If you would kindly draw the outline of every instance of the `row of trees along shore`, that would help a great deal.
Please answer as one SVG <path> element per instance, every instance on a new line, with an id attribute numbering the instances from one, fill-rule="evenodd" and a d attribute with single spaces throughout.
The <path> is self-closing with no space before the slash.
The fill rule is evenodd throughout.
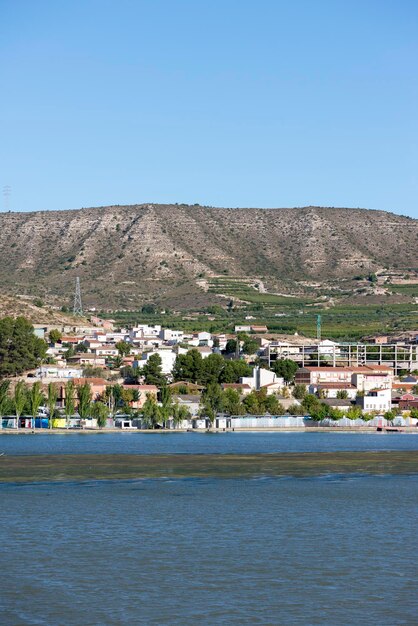
<path id="1" fill-rule="evenodd" d="M 49 414 L 49 427 L 52 428 L 53 420 L 63 416 L 57 406 L 60 386 L 56 383 L 50 382 L 47 387 L 46 391 L 43 390 L 41 382 L 37 380 L 33 385 L 28 385 L 22 380 L 18 380 L 12 389 L 11 382 L 8 378 L 0 382 L 0 419 L 6 416 L 16 416 L 16 425 L 18 429 L 21 417 L 30 417 L 33 421 L 38 417 L 40 406 L 46 406 Z M 91 387 L 89 383 L 76 387 L 72 381 L 68 381 L 65 387 L 64 407 L 62 411 L 69 425 L 69 419 L 75 415 L 77 405 L 77 412 L 81 419 L 92 417 L 96 418 L 99 426 L 105 426 L 109 413 L 107 405 L 102 402 L 93 402 Z"/>

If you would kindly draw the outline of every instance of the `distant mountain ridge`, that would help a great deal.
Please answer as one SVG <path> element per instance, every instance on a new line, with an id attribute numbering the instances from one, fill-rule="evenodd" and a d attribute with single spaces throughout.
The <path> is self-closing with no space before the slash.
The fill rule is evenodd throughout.
<path id="1" fill-rule="evenodd" d="M 377 210 L 313 207 L 272 209 L 230 209 L 183 205 L 139 205 L 98 207 L 72 210 L 0 214 L 0 289 L 4 292 L 71 298 L 76 276 L 80 276 L 85 303 L 98 307 L 133 308 L 151 301 L 183 307 L 208 301 L 212 296 L 205 292 L 205 280 L 215 276 L 260 279 L 268 290 L 298 292 L 309 282 L 339 281 L 384 268 L 408 271 L 418 267 L 418 220 Z"/>

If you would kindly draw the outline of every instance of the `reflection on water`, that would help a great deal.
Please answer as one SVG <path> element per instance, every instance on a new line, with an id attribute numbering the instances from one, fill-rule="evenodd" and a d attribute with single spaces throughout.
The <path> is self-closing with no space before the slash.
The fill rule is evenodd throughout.
<path id="1" fill-rule="evenodd" d="M 2 592 L 0 596 L 0 624 L 118 625 L 122 624 L 225 625 L 257 624 L 388 625 L 416 623 L 416 560 L 418 555 L 415 529 L 418 491 L 418 477 L 360 477 L 331 476 L 320 478 L 205 479 L 113 481 L 55 485 L 0 485 L 0 509 L 2 513 Z"/>

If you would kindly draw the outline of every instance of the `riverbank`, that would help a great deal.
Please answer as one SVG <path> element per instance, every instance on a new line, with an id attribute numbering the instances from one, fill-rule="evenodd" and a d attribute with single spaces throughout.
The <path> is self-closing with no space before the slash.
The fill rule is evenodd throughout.
<path id="1" fill-rule="evenodd" d="M 336 433 L 368 433 L 385 434 L 377 431 L 376 427 L 359 426 L 349 427 L 343 426 L 341 427 L 313 426 L 307 427 L 254 428 L 214 429 L 127 429 L 116 428 L 96 429 L 65 429 L 55 428 L 51 430 L 47 429 L 4 429 L 0 430 L 0 435 L 89 435 L 102 435 L 119 433 L 136 435 L 145 434 L 184 434 L 192 432 L 198 434 L 219 433 L 230 434 L 243 432 L 256 433 L 285 433 L 294 432 L 305 433 L 309 432 Z M 418 435 L 418 429 L 415 425 L 408 427 L 400 427 L 401 431 L 398 434 L 414 434 Z"/>

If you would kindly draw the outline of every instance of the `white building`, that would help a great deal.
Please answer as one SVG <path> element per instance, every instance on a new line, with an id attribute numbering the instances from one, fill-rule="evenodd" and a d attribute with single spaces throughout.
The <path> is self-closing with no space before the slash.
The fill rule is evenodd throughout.
<path id="1" fill-rule="evenodd" d="M 141 324 L 133 327 L 129 332 L 129 337 L 131 341 L 145 337 L 159 337 L 161 332 L 161 325 L 155 325 L 151 326 L 147 324 Z"/>
<path id="2" fill-rule="evenodd" d="M 393 371 L 391 368 L 382 366 L 377 366 L 369 372 L 356 372 L 352 377 L 352 381 L 358 390 L 366 392 L 375 389 L 391 389 L 393 380 Z"/>
<path id="3" fill-rule="evenodd" d="M 284 379 L 277 376 L 274 372 L 259 367 L 255 367 L 251 377 L 240 377 L 240 384 L 249 385 L 252 390 L 259 390 L 264 387 L 266 387 L 267 393 L 269 395 L 278 391 L 284 386 Z"/>
<path id="4" fill-rule="evenodd" d="M 143 353 L 141 359 L 134 361 L 134 367 L 142 368 L 147 362 L 149 358 L 153 355 L 157 354 L 160 356 L 161 360 L 162 373 L 166 375 L 171 374 L 177 356 L 175 352 L 169 348 L 162 348 L 152 351 Z"/>
<path id="5" fill-rule="evenodd" d="M 176 343 L 183 341 L 184 335 L 183 330 L 163 329 L 160 332 L 160 338 L 164 341 Z"/>
<path id="6" fill-rule="evenodd" d="M 324 356 L 340 355 L 341 351 L 338 343 L 326 339 L 320 342 L 318 346 L 318 354 Z"/>
<path id="7" fill-rule="evenodd" d="M 204 346 L 213 347 L 213 341 L 211 333 L 204 331 L 197 333 L 193 334 L 192 339 L 188 341 L 188 345 L 195 347 Z"/>
<path id="8" fill-rule="evenodd" d="M 78 368 L 62 368 L 54 366 L 41 366 L 36 370 L 35 375 L 37 378 L 46 379 L 44 378 L 63 379 L 67 379 L 78 378 L 82 377 L 83 370 Z"/>
<path id="9" fill-rule="evenodd" d="M 364 412 L 369 412 L 373 411 L 384 412 L 391 410 L 391 389 L 376 389 L 370 391 L 362 397 L 357 397 L 356 402 L 361 407 Z"/>

